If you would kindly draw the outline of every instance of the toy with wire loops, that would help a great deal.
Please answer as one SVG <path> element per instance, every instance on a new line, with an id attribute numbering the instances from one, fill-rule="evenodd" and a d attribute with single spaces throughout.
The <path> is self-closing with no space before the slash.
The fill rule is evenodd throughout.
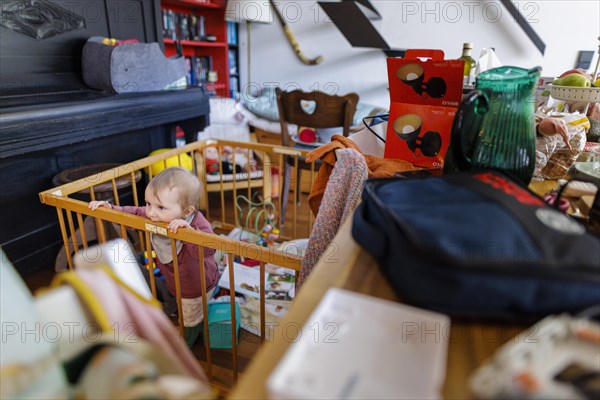
<path id="1" fill-rule="evenodd" d="M 269 201 L 263 201 L 259 200 L 260 192 L 255 192 L 251 199 L 243 195 L 238 195 L 235 202 L 238 213 L 237 216 L 237 225 L 247 231 L 256 234 L 260 238 L 257 243 L 264 246 L 273 245 L 275 241 L 279 236 L 279 230 L 275 228 L 275 213 L 276 209 L 274 204 Z"/>

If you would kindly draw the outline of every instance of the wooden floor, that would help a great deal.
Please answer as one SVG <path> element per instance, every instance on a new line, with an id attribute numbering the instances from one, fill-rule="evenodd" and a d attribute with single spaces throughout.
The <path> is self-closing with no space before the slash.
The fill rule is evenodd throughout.
<path id="1" fill-rule="evenodd" d="M 212 349 L 212 364 L 213 382 L 221 392 L 225 396 L 235 383 L 232 370 L 232 356 L 230 350 Z M 238 370 L 241 375 L 260 346 L 260 338 L 240 328 L 240 334 L 238 348 Z M 55 274 L 54 266 L 44 266 L 23 277 L 29 289 L 33 292 L 40 288 L 48 286 Z M 307 203 L 307 194 L 303 193 L 300 197 L 301 201 L 297 208 L 296 219 L 298 237 L 309 237 L 309 225 L 314 221 L 309 215 Z M 293 192 L 291 193 L 282 234 L 288 237 L 292 235 L 292 222 L 294 218 Z M 221 220 L 220 208 L 221 200 L 219 194 L 211 193 L 209 197 L 209 203 L 213 211 L 209 216 L 209 221 Z M 201 337 L 192 350 L 206 369 L 205 358 L 205 350 Z M 230 192 L 225 198 L 225 218 L 229 221 L 233 221 L 233 197 Z M 275 200 L 276 206 L 279 207 L 279 203 Z"/>

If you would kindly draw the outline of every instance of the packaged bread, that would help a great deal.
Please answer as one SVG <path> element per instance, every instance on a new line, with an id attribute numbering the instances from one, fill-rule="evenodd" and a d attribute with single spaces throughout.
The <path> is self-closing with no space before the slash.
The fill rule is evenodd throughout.
<path id="1" fill-rule="evenodd" d="M 563 120 L 567 130 L 566 133 L 552 135 L 540 134 L 539 128 L 536 143 L 536 172 L 535 176 L 545 179 L 558 179 L 564 177 L 573 163 L 575 162 L 583 150 L 586 143 L 586 132 L 590 126 L 588 118 L 584 115 L 580 113 L 566 113 L 550 112 L 541 118 L 558 118 Z M 540 117 L 539 113 L 536 117 Z"/>

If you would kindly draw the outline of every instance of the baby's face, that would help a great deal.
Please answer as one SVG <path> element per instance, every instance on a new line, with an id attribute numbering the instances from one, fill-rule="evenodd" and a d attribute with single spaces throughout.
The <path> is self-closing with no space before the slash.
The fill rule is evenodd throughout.
<path id="1" fill-rule="evenodd" d="M 164 188 L 157 191 L 156 196 L 151 188 L 147 188 L 145 192 L 146 208 L 146 214 L 152 221 L 168 223 L 176 219 L 180 219 L 184 218 L 182 208 L 179 201 L 179 194 L 177 188 Z"/>

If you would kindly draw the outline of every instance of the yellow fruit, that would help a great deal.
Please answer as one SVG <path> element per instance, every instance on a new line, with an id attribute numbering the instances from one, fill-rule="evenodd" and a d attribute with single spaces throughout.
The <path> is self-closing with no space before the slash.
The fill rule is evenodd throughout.
<path id="1" fill-rule="evenodd" d="M 596 87 L 600 87 L 600 77 L 597 78 L 599 79 L 596 79 L 592 85 Z"/>
<path id="2" fill-rule="evenodd" d="M 572 73 L 557 79 L 552 83 L 555 85 L 564 86 L 585 87 L 589 87 L 591 84 L 590 79 L 583 75 L 576 73 Z"/>
<path id="3" fill-rule="evenodd" d="M 177 156 L 171 157 L 166 160 L 166 168 L 180 166 L 190 171 L 193 169 L 192 160 L 188 154 L 184 153 Z M 153 176 L 155 176 L 165 169 L 165 162 L 161 161 L 151 165 L 151 171 Z M 162 148 L 153 151 L 148 155 L 151 156 L 163 153 L 173 149 L 167 148 Z"/>

